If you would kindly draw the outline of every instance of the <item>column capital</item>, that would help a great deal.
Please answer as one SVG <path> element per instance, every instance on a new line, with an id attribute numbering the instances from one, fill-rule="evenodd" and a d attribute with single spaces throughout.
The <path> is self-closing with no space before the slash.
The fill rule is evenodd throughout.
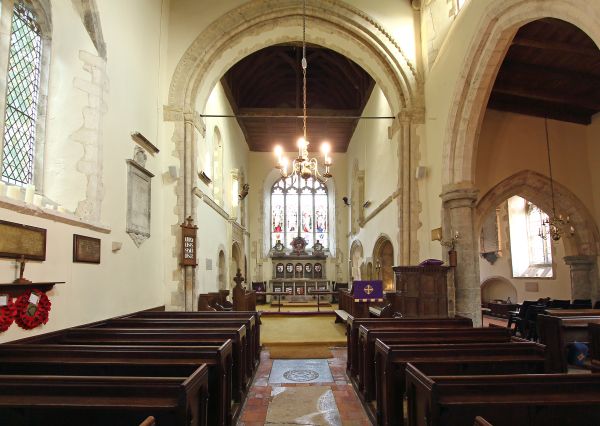
<path id="1" fill-rule="evenodd" d="M 472 207 L 478 199 L 479 190 L 471 186 L 453 185 L 448 185 L 444 187 L 444 192 L 440 196 L 442 199 L 444 205 L 450 208 L 457 207 Z"/>
<path id="2" fill-rule="evenodd" d="M 581 268 L 592 268 L 596 263 L 596 257 L 587 255 L 572 255 L 570 256 L 565 256 L 563 259 L 567 265 L 573 266 L 577 266 Z"/>

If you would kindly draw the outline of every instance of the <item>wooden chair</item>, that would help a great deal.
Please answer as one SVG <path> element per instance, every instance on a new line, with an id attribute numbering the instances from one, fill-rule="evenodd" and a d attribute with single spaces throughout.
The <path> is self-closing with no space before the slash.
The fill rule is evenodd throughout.
<path id="1" fill-rule="evenodd" d="M 574 299 L 569 308 L 572 309 L 591 309 L 592 307 L 591 299 Z"/>
<path id="2" fill-rule="evenodd" d="M 512 323 L 516 324 L 512 332 L 515 336 L 518 330 L 521 334 L 521 336 L 525 336 L 526 314 L 529 307 L 537 303 L 533 301 L 523 301 L 517 313 L 509 315 L 509 320 L 507 326 L 507 328 L 511 329 Z"/>
<path id="3" fill-rule="evenodd" d="M 552 300 L 548 303 L 547 308 L 556 309 L 567 309 L 569 308 L 571 304 L 570 300 L 558 300 L 554 299 L 556 300 Z"/>

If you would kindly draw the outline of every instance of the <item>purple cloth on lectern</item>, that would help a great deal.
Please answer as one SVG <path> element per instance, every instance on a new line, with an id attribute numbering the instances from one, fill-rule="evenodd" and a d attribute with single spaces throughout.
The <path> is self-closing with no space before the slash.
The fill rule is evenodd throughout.
<path id="1" fill-rule="evenodd" d="M 371 280 L 369 281 L 353 281 L 353 299 L 383 299 L 383 286 L 381 280 Z"/>

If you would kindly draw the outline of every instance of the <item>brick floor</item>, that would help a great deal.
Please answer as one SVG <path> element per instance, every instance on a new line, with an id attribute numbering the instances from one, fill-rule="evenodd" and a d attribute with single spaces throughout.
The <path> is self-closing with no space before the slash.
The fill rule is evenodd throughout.
<path id="1" fill-rule="evenodd" d="M 356 394 L 345 373 L 346 363 L 346 347 L 341 348 L 335 348 L 331 350 L 334 357 L 328 360 L 329 365 L 334 381 L 330 383 L 302 384 L 288 384 L 276 385 L 285 387 L 292 386 L 330 386 L 332 390 L 339 411 L 342 426 L 370 426 L 371 424 Z M 269 356 L 268 348 L 261 351 L 261 362 L 250 390 L 237 426 L 261 426 L 265 425 L 268 407 L 272 399 L 271 393 L 272 387 L 268 382 L 272 361 Z"/>

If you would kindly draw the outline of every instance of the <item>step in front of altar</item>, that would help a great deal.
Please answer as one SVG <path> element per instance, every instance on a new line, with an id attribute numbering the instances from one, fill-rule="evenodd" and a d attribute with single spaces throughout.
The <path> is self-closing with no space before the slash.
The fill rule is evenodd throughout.
<path id="1" fill-rule="evenodd" d="M 317 307 L 317 301 L 293 300 L 287 301 L 281 300 L 281 307 L 292 308 L 296 307 L 301 308 Z M 319 302 L 319 307 L 328 307 L 332 305 L 328 302 L 324 301 Z M 279 302 L 275 300 L 271 301 L 271 306 L 275 306 L 275 307 L 279 306 Z"/>

